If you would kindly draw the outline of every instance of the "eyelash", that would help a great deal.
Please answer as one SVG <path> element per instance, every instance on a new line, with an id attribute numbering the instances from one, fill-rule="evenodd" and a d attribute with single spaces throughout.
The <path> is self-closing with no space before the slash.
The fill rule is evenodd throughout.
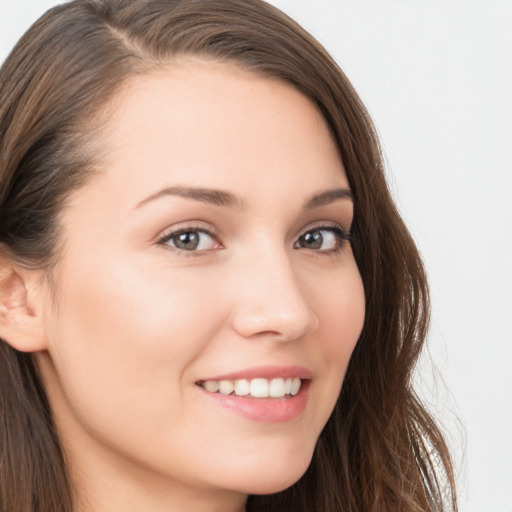
<path id="1" fill-rule="evenodd" d="M 167 250 L 173 251 L 181 256 L 190 257 L 196 257 L 217 249 L 189 250 L 171 246 L 167 242 L 181 235 L 189 233 L 201 233 L 208 236 L 223 248 L 216 234 L 205 228 L 192 225 L 181 228 L 164 235 L 157 240 L 157 245 L 161 245 Z M 322 250 L 309 249 L 315 252 L 325 255 L 338 255 L 344 248 L 347 242 L 350 243 L 351 239 L 351 233 L 336 223 L 324 224 L 308 226 L 308 228 L 301 232 L 294 243 L 294 249 L 308 249 L 306 247 L 299 247 L 296 245 L 301 238 L 312 232 L 327 231 L 333 233 L 336 238 L 336 247 L 332 249 Z"/>
<path id="2" fill-rule="evenodd" d="M 312 232 L 327 231 L 333 233 L 336 238 L 336 248 L 325 250 L 314 250 L 318 253 L 329 256 L 335 256 L 342 252 L 346 245 L 346 244 L 351 242 L 351 233 L 336 223 L 331 223 L 325 224 L 317 224 L 319 225 L 308 226 L 297 238 L 297 240 L 294 244 L 294 248 L 299 249 L 296 245 L 299 239 Z"/>
<path id="3" fill-rule="evenodd" d="M 222 247 L 215 233 L 203 227 L 193 226 L 194 225 L 181 228 L 166 234 L 157 240 L 157 245 L 161 245 L 166 249 L 174 252 L 182 256 L 189 257 L 196 257 L 216 249 L 206 250 L 189 250 L 177 248 L 166 243 L 173 239 L 183 234 L 192 233 L 199 233 L 206 234 Z"/>

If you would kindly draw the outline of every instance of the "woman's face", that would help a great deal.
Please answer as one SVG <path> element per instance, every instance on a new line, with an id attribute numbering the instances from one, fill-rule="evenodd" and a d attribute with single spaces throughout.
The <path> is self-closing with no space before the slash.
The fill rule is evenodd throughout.
<path id="1" fill-rule="evenodd" d="M 106 157 L 100 173 L 72 195 L 61 216 L 64 250 L 56 272 L 55 304 L 44 313 L 47 350 L 37 355 L 61 435 L 73 467 L 86 488 L 124 481 L 150 489 L 157 480 L 163 495 L 168 489 L 198 492 L 272 493 L 292 485 L 307 469 L 318 437 L 334 407 L 348 363 L 364 322 L 364 297 L 362 283 L 347 236 L 354 209 L 345 172 L 325 121 L 312 103 L 288 85 L 253 75 L 227 64 L 185 61 L 164 71 L 134 78 L 118 97 L 102 141 Z"/>

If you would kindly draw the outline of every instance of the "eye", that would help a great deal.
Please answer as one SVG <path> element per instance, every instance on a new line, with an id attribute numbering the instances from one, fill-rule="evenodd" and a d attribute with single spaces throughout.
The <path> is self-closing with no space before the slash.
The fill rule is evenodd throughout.
<path id="1" fill-rule="evenodd" d="M 181 229 L 164 236 L 159 242 L 159 244 L 166 245 L 179 250 L 192 252 L 195 251 L 203 251 L 212 250 L 220 247 L 219 243 L 213 236 L 213 235 L 203 229 L 191 228 L 187 228 L 185 229 Z"/>
<path id="2" fill-rule="evenodd" d="M 349 238 L 349 234 L 344 229 L 339 226 L 321 226 L 316 228 L 311 229 L 300 235 L 294 245 L 294 248 L 299 249 L 309 249 L 324 252 L 336 252 L 342 249 L 345 243 Z"/>

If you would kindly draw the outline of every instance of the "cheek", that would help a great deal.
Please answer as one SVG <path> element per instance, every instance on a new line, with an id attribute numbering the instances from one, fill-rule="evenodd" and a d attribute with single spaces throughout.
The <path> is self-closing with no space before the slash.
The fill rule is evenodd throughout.
<path id="1" fill-rule="evenodd" d="M 199 281 L 195 287 L 176 276 L 172 280 L 164 281 L 160 272 L 158 278 L 148 271 L 118 264 L 102 271 L 80 273 L 68 279 L 63 294 L 59 299 L 59 310 L 52 328 L 50 351 L 67 400 L 85 422 L 95 418 L 119 417 L 127 420 L 134 414 L 165 420 L 165 416 L 177 411 L 183 402 L 182 381 L 189 366 L 208 343 L 216 326 L 211 304 L 215 302 L 209 291 Z M 198 311 L 202 311 L 206 321 L 198 322 Z M 172 402 L 172 409 L 161 407 Z"/>
<path id="2" fill-rule="evenodd" d="M 323 293 L 319 289 L 314 300 L 315 306 L 322 330 L 324 334 L 321 339 L 325 340 L 324 347 L 326 352 L 333 361 L 345 361 L 348 365 L 348 360 L 356 344 L 362 330 L 365 316 L 365 296 L 362 281 L 355 262 L 351 262 L 348 268 L 335 280 L 330 283 L 327 292 Z"/>
<path id="3" fill-rule="evenodd" d="M 320 358 L 326 370 L 317 388 L 318 394 L 315 401 L 324 407 L 319 416 L 324 425 L 336 403 L 349 362 L 362 330 L 365 316 L 365 295 L 361 277 L 354 260 L 336 278 L 330 281 L 324 291 L 318 290 L 314 302 L 320 325 L 319 331 L 313 342 L 317 344 L 310 349 L 315 352 L 313 357 Z"/>
<path id="4" fill-rule="evenodd" d="M 309 301 L 319 321 L 318 330 L 304 340 L 302 347 L 308 355 L 308 359 L 313 367 L 323 369 L 313 380 L 310 389 L 310 402 L 308 414 L 304 419 L 303 430 L 290 450 L 290 457 L 297 457 L 297 466 L 305 471 L 315 448 L 316 443 L 336 404 L 350 358 L 358 340 L 363 326 L 365 314 L 365 296 L 361 277 L 354 260 L 350 260 L 337 271 L 331 272 L 329 277 L 317 275 L 309 281 L 310 273 L 302 274 L 308 276 L 308 282 L 304 284 L 308 295 Z"/>
<path id="5" fill-rule="evenodd" d="M 131 349 L 145 352 L 150 358 L 155 352 L 168 351 L 171 347 L 179 355 L 181 350 L 188 352 L 194 348 L 194 329 L 199 330 L 197 319 L 198 312 L 209 312 L 203 306 L 207 304 L 211 305 L 215 294 L 202 284 L 200 277 L 193 280 L 188 276 L 182 276 L 178 273 L 140 269 L 135 266 L 117 264 L 88 276 L 86 272 L 82 272 L 82 276 L 74 277 L 67 282 L 64 296 L 58 299 L 61 306 L 59 313 L 62 330 L 79 333 L 84 342 L 85 347 L 97 347 L 102 339 L 100 348 L 105 349 L 110 346 L 124 354 Z"/>

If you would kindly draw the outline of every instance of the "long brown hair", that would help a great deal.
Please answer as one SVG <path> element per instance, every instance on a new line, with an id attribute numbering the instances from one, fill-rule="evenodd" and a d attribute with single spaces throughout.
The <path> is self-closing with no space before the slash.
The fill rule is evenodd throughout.
<path id="1" fill-rule="evenodd" d="M 318 106 L 330 128 L 339 149 L 355 199 L 353 247 L 367 297 L 364 328 L 351 359 L 340 396 L 333 413 L 321 435 L 308 471 L 294 486 L 275 495 L 249 497 L 247 511 L 272 510 L 302 512 L 392 512 L 446 511 L 457 510 L 453 472 L 448 450 L 441 433 L 412 388 L 411 375 L 425 339 L 429 314 L 429 295 L 423 266 L 416 247 L 394 206 L 386 183 L 380 146 L 370 118 L 347 78 L 319 43 L 286 15 L 260 0 L 76 0 L 52 9 L 34 24 L 17 45 L 0 70 L 0 250 L 24 265 L 50 270 L 58 258 L 59 238 L 58 215 L 69 193 L 89 179 L 101 155 L 94 156 L 94 141 L 105 119 L 105 108 L 129 77 L 162 66 L 180 55 L 234 63 L 258 75 L 276 78 L 294 86 Z M 72 512 L 73 492 L 51 410 L 30 354 L 18 352 L 0 339 L 0 511 L 5 512 Z"/>

